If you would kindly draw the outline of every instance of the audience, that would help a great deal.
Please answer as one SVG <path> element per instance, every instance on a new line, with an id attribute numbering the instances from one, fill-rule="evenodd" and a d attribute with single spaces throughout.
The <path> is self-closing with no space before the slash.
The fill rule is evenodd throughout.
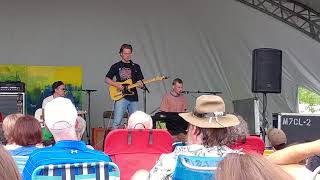
<path id="1" fill-rule="evenodd" d="M 277 151 L 270 155 L 267 159 L 260 155 L 254 153 L 246 154 L 240 153 L 241 149 L 237 148 L 244 144 L 248 135 L 248 127 L 246 122 L 242 117 L 226 113 L 224 101 L 221 97 L 213 95 L 203 95 L 197 98 L 193 112 L 183 113 L 178 114 L 189 123 L 187 131 L 186 142 L 186 146 L 177 146 L 172 153 L 166 154 L 162 154 L 150 172 L 143 170 L 138 171 L 132 178 L 135 179 L 172 179 L 178 155 L 213 157 L 225 157 L 220 163 L 215 174 L 217 180 L 255 179 L 260 180 L 271 180 L 301 178 L 307 178 L 312 176 L 312 173 L 303 166 L 298 164 L 303 160 L 311 157 L 320 159 L 316 154 L 320 154 L 320 140 L 315 141 L 308 143 L 300 144 L 285 148 L 287 145 L 287 139 L 285 133 L 279 129 L 271 129 L 267 131 L 268 138 L 273 149 Z M 46 128 L 52 133 L 56 144 L 51 147 L 42 148 L 43 137 L 39 122 L 34 117 L 20 114 L 11 114 L 4 118 L 2 127 L 4 136 L 9 144 L 0 147 L 0 179 L 15 179 L 20 180 L 21 176 L 13 159 L 4 148 L 5 148 L 14 156 L 29 156 L 22 175 L 24 180 L 30 180 L 33 170 L 40 165 L 74 163 L 103 161 L 110 162 L 111 160 L 107 154 L 94 150 L 91 146 L 87 146 L 81 140 L 86 127 L 86 121 L 81 117 L 77 116 L 77 112 L 75 107 L 70 100 L 62 97 L 57 97 L 45 103 L 44 115 Z M 152 121 L 151 116 L 141 111 L 135 111 L 128 119 L 128 129 L 152 129 Z M 312 170 L 319 166 L 319 161 L 308 161 L 308 168 Z M 238 150 L 232 150 L 231 148 L 240 149 Z M 63 84 L 58 85 L 54 90 Z M 62 91 L 61 88 L 56 91 Z"/>
<path id="2" fill-rule="evenodd" d="M 1 111 L 0 113 L 0 117 L 1 121 L 0 122 L 0 143 L 2 144 L 6 144 L 7 143 L 6 139 L 4 135 L 3 126 L 3 120 L 1 116 Z"/>
<path id="3" fill-rule="evenodd" d="M 110 162 L 111 160 L 107 155 L 101 152 L 87 148 L 84 142 L 77 140 L 79 139 L 76 132 L 76 128 L 80 122 L 77 119 L 77 111 L 75 107 L 70 100 L 62 97 L 58 97 L 47 103 L 44 114 L 45 116 L 45 123 L 47 127 L 53 135 L 56 142 L 54 146 L 35 150 L 30 156 L 23 171 L 23 176 L 24 180 L 30 180 L 32 173 L 36 167 L 41 165 L 56 164 L 74 163 L 91 162 L 95 162 L 99 161 Z"/>
<path id="4" fill-rule="evenodd" d="M 78 116 L 77 119 L 78 125 L 76 127 L 76 133 L 79 141 L 80 140 L 81 140 L 85 131 L 86 127 L 86 121 L 80 116 Z M 87 148 L 91 149 L 95 149 L 90 145 L 87 145 L 86 144 Z"/>
<path id="5" fill-rule="evenodd" d="M 240 140 L 244 140 L 249 134 L 248 125 L 246 121 L 239 115 L 233 114 L 236 115 L 240 122 L 239 125 L 235 126 L 230 130 L 234 131 L 232 133 L 239 136 L 238 139 Z"/>
<path id="6" fill-rule="evenodd" d="M 280 150 L 286 147 L 287 145 L 287 141 L 286 134 L 280 129 L 274 128 L 267 130 L 267 134 L 271 147 L 272 145 L 273 150 Z"/>
<path id="7" fill-rule="evenodd" d="M 314 171 L 316 168 L 320 166 L 320 157 L 318 153 L 317 155 L 315 155 L 307 159 L 307 161 L 306 165 L 307 169 L 311 170 L 309 171 Z"/>
<path id="8" fill-rule="evenodd" d="M 153 125 L 151 116 L 141 111 L 137 111 L 133 113 L 129 116 L 127 129 L 152 129 L 152 127 Z"/>
<path id="9" fill-rule="evenodd" d="M 14 127 L 15 124 L 18 118 L 23 116 L 23 114 L 11 114 L 7 116 L 6 116 L 3 121 L 3 126 L 2 126 L 5 138 L 6 138 L 7 144 L 8 145 L 12 144 L 13 142 L 12 137 L 9 137 L 9 134 L 13 131 Z"/>
<path id="10" fill-rule="evenodd" d="M 176 165 L 176 159 L 179 154 L 193 156 L 216 157 L 223 157 L 229 153 L 235 153 L 238 151 L 234 151 L 227 147 L 229 145 L 233 143 L 239 138 L 239 134 L 234 134 L 235 131 L 232 128 L 240 123 L 238 119 L 235 115 L 225 113 L 225 105 L 223 100 L 221 97 L 212 95 L 203 95 L 197 98 L 194 112 L 184 113 L 178 114 L 189 123 L 187 134 L 187 146 L 178 146 L 172 153 L 161 155 L 155 166 L 150 170 L 149 179 L 171 179 Z"/>
<path id="11" fill-rule="evenodd" d="M 13 129 L 12 130 L 8 136 L 10 140 L 10 144 L 9 144 L 5 146 L 8 151 L 14 156 L 27 156 L 32 153 L 33 150 L 44 147 L 42 145 L 43 138 L 42 140 L 42 133 L 40 125 L 38 121 L 33 116 L 25 115 L 27 116 L 22 116 L 17 119 Z"/>
<path id="12" fill-rule="evenodd" d="M 236 154 L 232 153 L 226 155 L 224 159 L 219 163 L 216 174 L 216 180 L 252 180 L 250 179 L 259 180 L 288 180 L 293 179 L 292 177 L 280 168 L 270 162 L 261 155 L 255 154 Z"/>
<path id="13" fill-rule="evenodd" d="M 1 144 L 0 146 L 0 179 L 3 180 L 21 180 L 21 176 L 19 172 L 15 162 L 11 156 L 5 149 Z"/>
<path id="14" fill-rule="evenodd" d="M 239 139 L 234 143 L 228 146 L 232 149 L 236 150 L 240 150 L 245 153 L 256 153 L 263 154 L 265 147 L 265 145 L 263 141 L 260 137 L 253 135 L 249 135 L 248 127 L 246 122 L 241 116 L 237 115 L 238 118 L 240 122 L 240 124 L 234 127 L 233 130 L 233 134 L 237 134 L 239 135 Z"/>
<path id="15" fill-rule="evenodd" d="M 44 122 L 44 118 L 43 114 L 44 110 L 45 109 L 41 108 L 37 110 L 36 111 L 34 117 L 40 122 L 41 130 L 42 130 L 43 140 L 43 145 L 45 146 L 49 146 L 53 144 L 54 144 L 54 139 L 52 135 L 49 131 L 45 126 Z"/>
<path id="16" fill-rule="evenodd" d="M 78 140 L 81 140 L 85 131 L 86 127 L 86 121 L 80 116 L 78 116 L 77 119 L 78 125 L 77 123 L 76 129 L 76 133 Z"/>
<path id="17" fill-rule="evenodd" d="M 307 179 L 312 176 L 312 172 L 307 169 L 304 165 L 300 165 L 299 163 L 304 160 L 315 155 L 316 154 L 320 154 L 320 140 L 316 140 L 311 142 L 293 145 L 285 148 L 281 150 L 275 152 L 268 156 L 268 159 L 272 162 L 279 165 L 287 172 L 294 177 L 298 179 L 298 178 Z"/>

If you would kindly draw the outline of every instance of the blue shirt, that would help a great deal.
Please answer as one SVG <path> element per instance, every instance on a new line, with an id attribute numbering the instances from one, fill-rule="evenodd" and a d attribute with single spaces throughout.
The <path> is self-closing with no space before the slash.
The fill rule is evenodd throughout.
<path id="1" fill-rule="evenodd" d="M 35 150 L 40 148 L 36 146 L 24 146 L 13 150 L 9 150 L 10 154 L 13 156 L 28 156 Z"/>
<path id="2" fill-rule="evenodd" d="M 40 149 L 34 150 L 32 154 L 30 155 L 22 174 L 24 180 L 31 180 L 32 173 L 38 166 L 52 164 L 80 163 L 85 162 L 100 162 L 102 161 L 107 162 L 111 162 L 110 157 L 102 152 L 94 150 L 87 148 L 84 142 L 80 141 L 68 140 L 64 140 L 66 141 L 61 141 L 57 142 L 54 146 Z"/>

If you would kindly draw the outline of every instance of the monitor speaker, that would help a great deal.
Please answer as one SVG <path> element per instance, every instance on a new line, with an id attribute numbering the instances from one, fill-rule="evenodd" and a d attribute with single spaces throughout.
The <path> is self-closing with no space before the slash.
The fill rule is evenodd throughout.
<path id="1" fill-rule="evenodd" d="M 255 135 L 260 135 L 260 131 L 259 110 L 259 103 L 258 99 L 254 98 L 249 98 L 247 99 L 243 99 L 235 100 L 233 101 L 234 113 L 241 116 L 247 123 L 249 132 L 252 135 L 257 134 Z"/>

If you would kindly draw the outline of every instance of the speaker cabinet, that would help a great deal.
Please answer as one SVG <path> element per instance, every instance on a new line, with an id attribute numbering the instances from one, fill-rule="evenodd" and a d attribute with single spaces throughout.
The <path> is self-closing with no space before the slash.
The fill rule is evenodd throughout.
<path id="1" fill-rule="evenodd" d="M 1 92 L 0 95 L 0 111 L 3 115 L 4 117 L 10 114 L 18 113 L 25 114 L 25 94 L 23 93 L 15 93 L 11 92 L 5 93 L 6 92 Z"/>
<path id="2" fill-rule="evenodd" d="M 101 151 L 103 151 L 104 139 L 106 134 L 106 130 L 103 128 L 92 128 L 92 144 L 94 148 L 95 149 Z"/>
<path id="3" fill-rule="evenodd" d="M 261 49 L 256 49 L 253 51 L 252 62 L 252 92 L 257 93 L 281 93 L 282 70 L 282 51 L 277 49 L 265 48 L 259 48 Z"/>
<path id="4" fill-rule="evenodd" d="M 249 132 L 251 135 L 256 134 L 254 135 L 259 135 L 260 133 L 259 108 L 259 103 L 258 99 L 254 98 L 250 98 L 246 99 L 243 99 L 231 101 L 233 102 L 234 112 L 235 113 L 243 117 L 243 118 L 247 123 Z"/>

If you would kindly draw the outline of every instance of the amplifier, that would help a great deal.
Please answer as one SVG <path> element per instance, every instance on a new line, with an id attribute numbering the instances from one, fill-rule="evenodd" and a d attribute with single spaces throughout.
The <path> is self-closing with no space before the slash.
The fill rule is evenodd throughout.
<path id="1" fill-rule="evenodd" d="M 25 83 L 18 81 L 8 81 L 4 82 L 0 82 L 0 92 L 25 92 Z"/>
<path id="2" fill-rule="evenodd" d="M 259 135 L 260 133 L 260 125 L 259 114 L 260 116 L 259 109 L 259 102 L 257 98 L 250 98 L 246 99 L 243 99 L 231 101 L 233 102 L 234 112 L 235 113 L 243 117 L 244 119 L 247 123 L 249 131 L 250 134 L 254 134 Z"/>
<path id="3" fill-rule="evenodd" d="M 0 112 L 4 114 L 4 116 L 6 116 L 10 114 L 17 113 L 25 114 L 25 93 L 8 93 L 0 92 Z"/>

